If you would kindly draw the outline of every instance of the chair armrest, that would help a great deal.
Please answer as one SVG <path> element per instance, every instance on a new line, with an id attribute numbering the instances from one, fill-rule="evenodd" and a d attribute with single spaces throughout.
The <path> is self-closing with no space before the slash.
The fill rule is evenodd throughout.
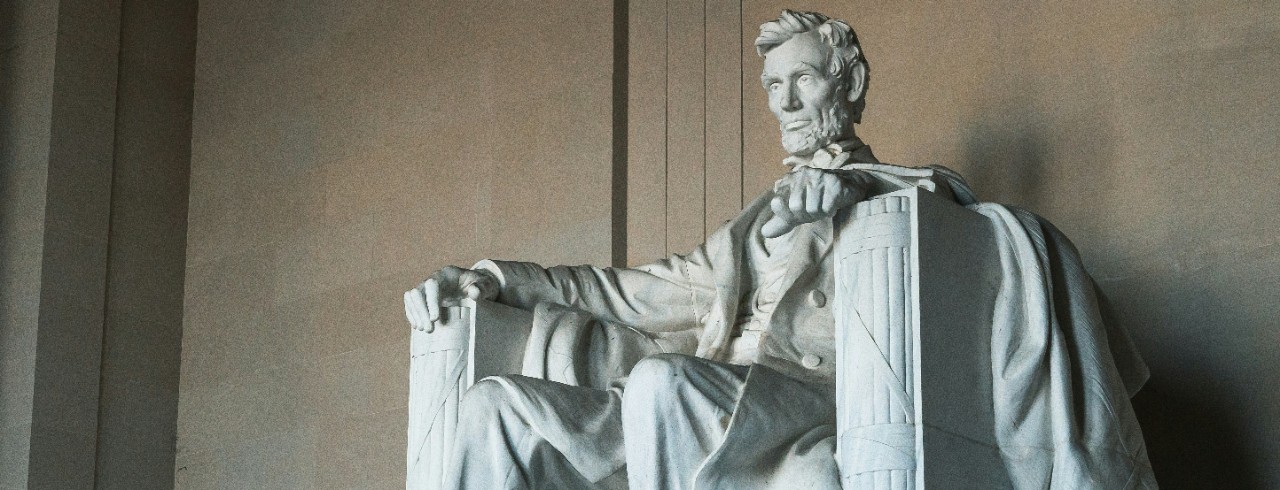
<path id="1" fill-rule="evenodd" d="M 453 436 L 458 417 L 458 406 L 462 396 L 477 380 L 493 375 L 518 373 L 532 323 L 532 313 L 495 302 L 464 300 L 462 306 L 446 308 L 443 324 L 430 333 L 411 329 L 406 489 L 441 489 L 450 457 L 454 452 Z"/>
<path id="2" fill-rule="evenodd" d="M 991 318 L 998 290 L 1000 269 L 992 227 L 984 216 L 921 189 L 909 188 L 864 201 L 837 221 L 833 254 L 835 269 L 834 309 L 837 349 L 837 459 L 844 489 L 898 490 L 934 488 L 1010 488 L 995 442 L 991 404 Z"/>

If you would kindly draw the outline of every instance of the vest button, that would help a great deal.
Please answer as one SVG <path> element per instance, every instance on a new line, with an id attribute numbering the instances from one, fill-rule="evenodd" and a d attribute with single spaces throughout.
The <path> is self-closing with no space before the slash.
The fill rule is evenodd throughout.
<path id="1" fill-rule="evenodd" d="M 808 369 L 815 369 L 821 365 L 822 358 L 816 355 L 812 354 L 806 354 L 802 357 L 801 361 L 801 365 Z"/>
<path id="2" fill-rule="evenodd" d="M 818 290 L 812 290 L 808 295 L 807 300 L 810 305 L 815 307 L 820 308 L 824 307 L 826 303 L 826 299 L 825 294 Z"/>

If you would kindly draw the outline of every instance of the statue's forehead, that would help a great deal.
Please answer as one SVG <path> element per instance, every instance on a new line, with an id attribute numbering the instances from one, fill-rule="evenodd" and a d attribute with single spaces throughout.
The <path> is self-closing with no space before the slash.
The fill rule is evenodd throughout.
<path id="1" fill-rule="evenodd" d="M 822 42 L 817 32 L 811 31 L 797 35 L 766 53 L 764 63 L 762 76 L 777 75 L 810 69 L 819 70 L 825 60 L 828 47 Z"/>

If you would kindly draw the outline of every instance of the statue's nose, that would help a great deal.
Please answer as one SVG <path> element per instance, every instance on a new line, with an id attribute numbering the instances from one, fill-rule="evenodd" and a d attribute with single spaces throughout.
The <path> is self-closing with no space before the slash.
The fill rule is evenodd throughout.
<path id="1" fill-rule="evenodd" d="M 785 111 L 791 111 L 798 110 L 802 105 L 799 98 L 795 92 L 794 88 L 787 88 L 781 96 L 780 107 Z"/>

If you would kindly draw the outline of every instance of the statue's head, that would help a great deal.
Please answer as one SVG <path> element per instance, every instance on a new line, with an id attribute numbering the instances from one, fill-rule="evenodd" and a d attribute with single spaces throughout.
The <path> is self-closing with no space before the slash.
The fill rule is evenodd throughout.
<path id="1" fill-rule="evenodd" d="M 779 120 L 783 146 L 791 155 L 808 155 L 825 146 L 854 136 L 853 124 L 860 122 L 869 74 L 869 69 L 853 29 L 847 24 L 818 13 L 784 10 L 779 19 L 763 24 L 755 43 L 758 53 L 765 59 L 761 79 L 768 95 L 769 108 Z"/>

